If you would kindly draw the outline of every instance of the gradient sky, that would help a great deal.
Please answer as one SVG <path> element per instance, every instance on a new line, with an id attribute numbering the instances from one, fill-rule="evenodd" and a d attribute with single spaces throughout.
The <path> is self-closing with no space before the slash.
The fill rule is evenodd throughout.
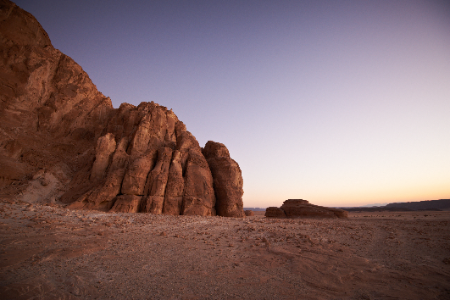
<path id="1" fill-rule="evenodd" d="M 304 198 L 314 204 L 330 206 L 356 206 L 365 204 L 450 198 L 450 3 L 446 1 L 242 1 L 104 1 L 16 0 L 17 4 L 34 15 L 48 33 L 54 46 L 80 64 L 103 94 L 111 98 L 116 109 L 123 101 L 136 105 L 144 101 L 153 101 L 172 109 L 203 146 L 209 139 L 224 143 L 242 169 L 244 181 L 244 207 L 280 206 L 287 198 Z"/>

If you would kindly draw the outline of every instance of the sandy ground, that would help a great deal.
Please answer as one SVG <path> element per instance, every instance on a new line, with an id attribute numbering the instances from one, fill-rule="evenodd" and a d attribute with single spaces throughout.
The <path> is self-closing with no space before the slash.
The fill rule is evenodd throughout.
<path id="1" fill-rule="evenodd" d="M 0 299 L 450 299 L 450 212 L 401 212 L 351 213 L 349 219 L 266 219 L 260 211 L 254 216 L 242 219 L 215 217 L 165 216 L 160 215 L 109 213 L 94 211 L 74 211 L 59 207 L 0 202 Z"/>

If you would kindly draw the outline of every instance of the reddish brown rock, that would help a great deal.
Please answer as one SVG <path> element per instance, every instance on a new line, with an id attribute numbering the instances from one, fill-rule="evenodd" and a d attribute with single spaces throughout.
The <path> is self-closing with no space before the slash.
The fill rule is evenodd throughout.
<path id="1" fill-rule="evenodd" d="M 241 170 L 238 164 L 231 158 L 228 150 L 224 144 L 208 141 L 202 151 L 209 165 L 214 181 L 214 188 L 216 199 L 216 209 L 218 215 L 230 217 L 244 217 L 242 195 L 243 197 L 243 182 Z"/>
<path id="2" fill-rule="evenodd" d="M 196 215 L 207 216 L 216 215 L 215 204 L 216 204 L 213 186 L 213 179 L 208 164 L 200 151 L 200 147 L 190 150 L 186 166 L 186 175 L 185 184 L 182 202 L 182 214 L 187 215 Z"/>
<path id="3" fill-rule="evenodd" d="M 306 200 L 298 199 L 287 199 L 280 208 L 272 207 L 267 208 L 265 215 L 267 217 L 275 217 L 279 218 L 286 217 L 288 218 L 305 217 L 336 218 L 348 218 L 348 212 L 340 209 L 330 208 L 315 205 L 311 204 Z"/>
<path id="4" fill-rule="evenodd" d="M 2 1 L 0 12 L 0 69 L 0 76 L 2 84 L 0 86 L 0 116 L 2 120 L 36 131 L 43 131 L 47 130 L 59 137 L 81 133 L 78 129 L 82 128 L 85 134 L 92 135 L 99 134 L 112 106 L 110 99 L 101 94 L 81 67 L 69 57 L 54 49 L 47 34 L 34 17 L 21 9 L 10 1 Z"/>
<path id="5" fill-rule="evenodd" d="M 245 215 L 246 216 L 254 216 L 254 212 L 251 210 L 246 210 L 244 211 Z"/>
<path id="6" fill-rule="evenodd" d="M 0 3 L 0 17 L 1 37 L 6 42 L 13 41 L 15 45 L 21 46 L 30 45 L 35 45 L 41 47 L 52 46 L 51 42 L 46 32 L 35 18 L 30 14 L 24 11 L 12 2 L 3 0 Z"/>
<path id="7" fill-rule="evenodd" d="M 147 181 L 145 187 L 145 195 L 164 197 L 165 192 L 168 178 L 169 174 L 169 170 L 172 156 L 172 149 L 167 147 L 163 147 L 158 150 L 158 158 L 156 164 L 147 177 Z"/>
<path id="8" fill-rule="evenodd" d="M 242 177 L 238 164 L 230 158 L 225 145 L 210 142 L 205 148 L 208 155 L 208 162 L 196 139 L 172 111 L 153 102 L 144 102 L 136 106 L 124 102 L 117 110 L 112 107 L 111 100 L 100 93 L 82 68 L 69 57 L 54 49 L 46 33 L 34 17 L 22 10 L 10 1 L 0 0 L 0 137 L 0 193 L 28 202 L 55 200 L 74 208 L 121 212 L 140 212 L 210 216 L 215 215 L 242 217 Z"/>
<path id="9" fill-rule="evenodd" d="M 100 180 L 105 177 L 106 169 L 110 163 L 110 159 L 116 147 L 116 142 L 113 135 L 109 133 L 104 136 L 98 138 L 96 148 L 95 147 L 96 153 L 96 157 L 91 170 L 90 180 L 94 182 Z"/>
<path id="10" fill-rule="evenodd" d="M 164 203 L 164 197 L 158 196 L 145 196 L 143 201 L 141 205 L 141 212 L 145 212 L 155 214 L 161 214 L 162 212 L 163 207 Z"/>
<path id="11" fill-rule="evenodd" d="M 119 195 L 121 196 L 117 196 L 113 206 L 110 211 L 111 212 L 137 213 L 139 211 L 140 203 L 142 198 L 141 196 L 131 195 Z"/>
<path id="12" fill-rule="evenodd" d="M 0 144 L 0 153 L 5 156 L 12 159 L 16 160 L 20 158 L 20 156 L 22 153 L 23 149 L 20 143 L 16 140 L 5 140 L 7 141 L 2 141 Z"/>
<path id="13" fill-rule="evenodd" d="M 181 162 L 181 151 L 175 150 L 172 157 L 172 161 L 170 167 L 168 180 L 165 193 L 165 197 L 163 211 L 164 214 L 177 215 L 181 214 L 182 208 L 183 199 L 184 183 L 183 172 Z"/>
<path id="14" fill-rule="evenodd" d="M 265 216 L 267 217 L 284 218 L 286 217 L 285 211 L 280 208 L 274 207 L 269 207 L 266 209 Z"/>
<path id="15" fill-rule="evenodd" d="M 156 109 L 158 105 L 151 105 L 141 104 L 138 108 L 138 115 L 141 119 L 133 135 L 129 146 L 128 153 L 134 156 L 138 156 L 147 151 L 150 145 L 157 149 L 159 146 L 164 145 L 164 140 L 166 136 L 167 128 L 168 124 L 166 115 L 167 109 Z"/>
<path id="16" fill-rule="evenodd" d="M 112 208 L 115 198 L 119 195 L 121 186 L 129 160 L 129 156 L 125 151 L 127 143 L 127 139 L 123 138 L 117 146 L 117 148 L 112 158 L 112 161 L 105 180 L 100 184 L 92 188 L 69 206 L 72 208 L 97 209 L 106 211 Z"/>
<path id="17" fill-rule="evenodd" d="M 122 193 L 126 195 L 136 195 L 143 196 L 148 175 L 152 167 L 153 167 L 156 156 L 156 150 L 150 150 L 145 154 L 137 158 L 129 165 L 125 176 L 123 180 L 121 189 Z"/>

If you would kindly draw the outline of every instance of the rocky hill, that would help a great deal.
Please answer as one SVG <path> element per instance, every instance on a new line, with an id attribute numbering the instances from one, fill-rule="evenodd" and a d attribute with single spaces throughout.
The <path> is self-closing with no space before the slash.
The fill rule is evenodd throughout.
<path id="1" fill-rule="evenodd" d="M 203 149 L 172 110 L 153 102 L 134 105 L 125 103 L 115 110 L 110 99 L 99 92 L 89 77 L 76 62 L 53 47 L 48 35 L 35 18 L 8 0 L 0 0 L 0 197 L 9 201 L 43 202 L 60 202 L 76 208 L 121 212 L 147 212 L 157 214 L 214 215 L 243 217 L 243 181 L 239 165 L 231 158 L 228 150 L 223 144 L 209 141 Z"/>

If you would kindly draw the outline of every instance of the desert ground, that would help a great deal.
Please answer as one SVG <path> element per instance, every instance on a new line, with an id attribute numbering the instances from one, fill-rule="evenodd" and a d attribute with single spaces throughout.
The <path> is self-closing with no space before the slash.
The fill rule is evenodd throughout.
<path id="1" fill-rule="evenodd" d="M 254 216 L 242 218 L 155 215 L 140 213 L 106 213 L 97 211 L 71 210 L 55 204 L 41 205 L 3 200 L 0 205 L 0 299 L 450 299 L 450 212 L 354 212 L 346 219 L 280 219 L 264 218 L 264 212 L 255 212 Z"/>

